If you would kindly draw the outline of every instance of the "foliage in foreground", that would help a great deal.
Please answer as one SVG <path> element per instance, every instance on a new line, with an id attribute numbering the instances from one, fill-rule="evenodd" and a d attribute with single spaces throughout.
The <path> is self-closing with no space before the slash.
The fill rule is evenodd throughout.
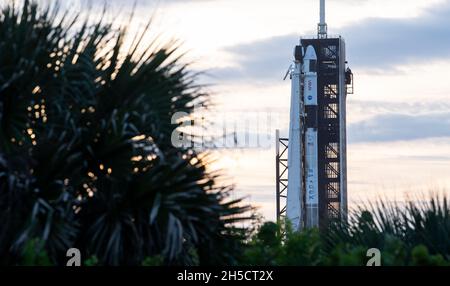
<path id="1" fill-rule="evenodd" d="M 242 231 L 233 225 L 247 209 L 240 204 L 240 200 L 229 200 L 230 187 L 217 185 L 218 175 L 207 172 L 208 158 L 190 148 L 177 148 L 171 145 L 172 130 L 178 125 L 172 125 L 171 116 L 178 111 L 192 115 L 194 104 L 208 104 L 208 97 L 196 83 L 196 75 L 188 71 L 189 67 L 181 63 L 176 44 L 172 42 L 162 45 L 157 40 L 147 45 L 145 41 L 149 26 L 127 42 L 127 28 L 114 28 L 102 18 L 84 20 L 68 11 L 60 11 L 57 5 L 39 6 L 35 1 L 23 1 L 20 7 L 12 1 L 0 8 L 0 265 L 33 264 L 65 265 L 67 249 L 74 247 L 79 248 L 87 264 L 111 265 L 169 264 L 233 264 L 241 245 Z M 161 257 L 156 262 L 147 257 Z"/>
<path id="2" fill-rule="evenodd" d="M 284 230 L 274 223 L 267 223 L 262 226 L 248 245 L 242 260 L 242 264 L 247 265 L 312 266 L 365 266 L 371 256 L 367 257 L 367 251 L 372 248 L 378 248 L 381 253 L 381 265 L 388 266 L 450 266 L 450 210 L 447 199 L 435 197 L 426 202 L 410 202 L 405 205 L 391 204 L 381 202 L 365 209 L 361 208 L 351 214 L 348 224 L 333 223 L 327 231 L 322 233 L 315 229 L 296 232 L 286 229 L 283 241 L 278 234 Z"/>
<path id="3" fill-rule="evenodd" d="M 192 115 L 194 103 L 206 104 L 208 96 L 195 84 L 196 78 L 176 55 L 176 45 L 169 43 L 158 48 L 155 42 L 149 45 L 143 43 L 148 27 L 139 34 L 128 49 L 124 45 L 127 29 L 113 29 L 111 23 L 80 21 L 77 15 L 63 14 L 54 6 L 41 8 L 27 0 L 20 9 L 8 3 L 0 13 L 0 265 L 65 265 L 67 249 L 74 247 L 82 249 L 83 265 L 142 265 L 149 266 L 169 264 L 198 265 L 212 264 L 229 265 L 366 265 L 368 248 L 381 249 L 382 265 L 450 265 L 450 212 L 447 199 L 434 198 L 427 203 L 411 203 L 404 206 L 381 203 L 366 210 L 361 209 L 352 214 L 348 224 L 333 224 L 325 234 L 312 229 L 298 233 L 271 223 L 264 224 L 246 245 L 242 245 L 246 232 L 232 224 L 242 220 L 247 207 L 241 207 L 240 200 L 228 201 L 230 188 L 217 185 L 218 175 L 206 171 L 207 158 L 189 148 L 176 148 L 170 144 L 172 132 L 171 117 L 176 111 Z M 284 240 L 277 234 L 286 231 Z"/>

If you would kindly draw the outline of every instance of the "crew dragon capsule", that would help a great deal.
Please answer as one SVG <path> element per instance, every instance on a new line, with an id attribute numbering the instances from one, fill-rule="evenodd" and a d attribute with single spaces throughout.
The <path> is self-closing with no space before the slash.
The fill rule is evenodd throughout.
<path id="1" fill-rule="evenodd" d="M 305 122 L 305 166 L 306 214 L 306 227 L 317 227 L 319 222 L 318 205 L 319 201 L 318 200 L 318 107 L 317 84 L 317 57 L 314 47 L 310 45 L 307 47 L 303 61 L 304 83 Z"/>

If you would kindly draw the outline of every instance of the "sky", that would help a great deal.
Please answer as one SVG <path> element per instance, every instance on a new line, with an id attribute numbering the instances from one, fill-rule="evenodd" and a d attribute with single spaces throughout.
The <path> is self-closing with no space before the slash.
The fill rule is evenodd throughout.
<path id="1" fill-rule="evenodd" d="M 432 191 L 444 191 L 450 182 L 450 0 L 328 0 L 327 5 L 327 21 L 330 35 L 342 35 L 346 41 L 348 62 L 353 71 L 355 80 L 355 94 L 349 95 L 347 106 L 348 151 L 348 195 L 350 206 L 382 198 L 398 201 Z M 163 39 L 179 39 L 188 53 L 186 60 L 193 63 L 192 69 L 207 72 L 202 80 L 212 85 L 208 87 L 214 96 L 216 120 L 238 125 L 257 117 L 261 124 L 254 133 L 264 137 L 267 144 L 245 148 L 230 148 L 213 152 L 218 159 L 213 168 L 222 168 L 227 175 L 227 181 L 236 185 L 236 197 L 245 196 L 247 201 L 257 206 L 266 219 L 275 219 L 275 148 L 273 135 L 278 128 L 283 136 L 288 134 L 290 82 L 282 80 L 292 60 L 292 52 L 300 37 L 315 36 L 319 13 L 319 0 L 170 0 L 150 1 L 138 0 L 131 30 L 137 30 L 153 16 L 155 34 L 163 32 Z M 122 16 L 130 10 L 132 1 L 124 0 L 107 1 L 114 11 L 119 11 Z M 85 0 L 71 0 L 64 3 L 77 4 Z M 105 2 L 92 0 L 96 6 Z"/>

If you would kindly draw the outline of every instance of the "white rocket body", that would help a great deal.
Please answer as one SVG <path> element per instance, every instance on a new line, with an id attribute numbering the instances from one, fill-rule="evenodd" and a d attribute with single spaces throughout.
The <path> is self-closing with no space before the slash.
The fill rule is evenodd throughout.
<path id="1" fill-rule="evenodd" d="M 291 224 L 293 230 L 300 230 L 302 227 L 303 218 L 302 217 L 303 201 L 302 197 L 303 183 L 301 172 L 302 168 L 302 150 L 301 117 L 302 108 L 301 91 L 301 74 L 302 66 L 299 60 L 295 60 L 293 69 L 291 71 L 291 98 L 290 121 L 288 152 L 288 184 L 286 208 L 286 215 Z"/>
<path id="2" fill-rule="evenodd" d="M 318 182 L 318 118 L 317 73 L 317 58 L 315 50 L 313 46 L 308 46 L 303 60 L 304 82 L 304 102 L 306 114 L 305 123 L 306 130 L 305 135 L 305 198 L 306 214 L 305 225 L 309 228 L 319 226 L 319 205 Z"/>

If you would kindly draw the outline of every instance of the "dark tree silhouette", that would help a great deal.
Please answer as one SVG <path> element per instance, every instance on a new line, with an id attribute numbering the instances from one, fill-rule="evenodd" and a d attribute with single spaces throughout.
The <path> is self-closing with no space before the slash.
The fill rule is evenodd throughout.
<path id="1" fill-rule="evenodd" d="M 0 264 L 7 265 L 21 264 L 27 251 L 45 252 L 52 264 L 65 264 L 67 249 L 73 247 L 81 249 L 84 258 L 95 256 L 102 265 L 139 265 L 147 257 L 160 256 L 165 264 L 233 264 L 240 249 L 243 231 L 234 224 L 245 218 L 248 208 L 238 200 L 228 199 L 231 188 L 217 183 L 219 174 L 207 172 L 208 157 L 190 148 L 176 148 L 170 144 L 171 133 L 176 126 L 171 124 L 171 117 L 176 111 L 192 114 L 195 103 L 208 104 L 208 95 L 196 82 L 196 75 L 188 71 L 189 67 L 181 63 L 176 42 L 171 42 L 161 46 L 156 41 L 146 45 L 142 39 L 148 34 L 150 25 L 137 35 L 129 48 L 124 43 L 127 27 L 116 29 L 102 18 L 97 20 L 81 20 L 79 15 L 59 9 L 57 4 L 43 7 L 32 1 L 24 1 L 23 5 L 5 4 L 0 14 Z"/>

